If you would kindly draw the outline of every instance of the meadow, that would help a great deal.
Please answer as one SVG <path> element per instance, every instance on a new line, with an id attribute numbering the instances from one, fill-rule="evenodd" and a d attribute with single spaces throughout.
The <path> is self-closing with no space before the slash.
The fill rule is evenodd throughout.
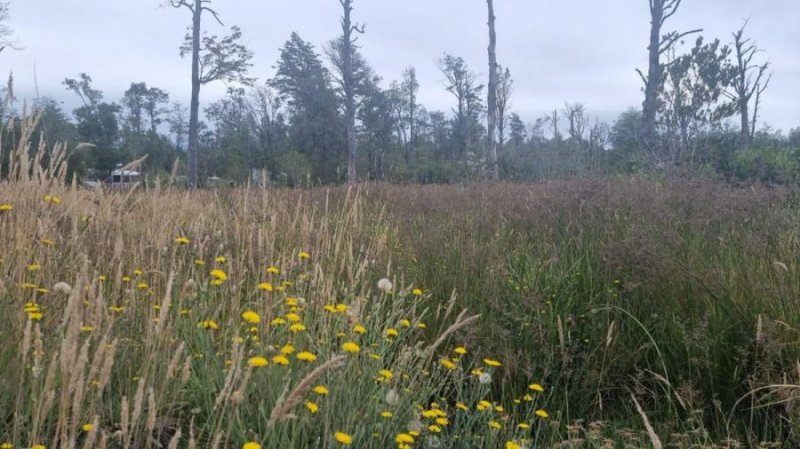
<path id="1" fill-rule="evenodd" d="M 10 155 L 12 180 L 0 184 L 0 406 L 0 448 L 392 448 L 676 448 L 798 447 L 800 415 L 796 397 L 800 383 L 800 211 L 796 189 L 756 185 L 736 186 L 698 176 L 592 177 L 538 184 L 482 183 L 445 186 L 375 185 L 305 189 L 244 189 L 186 191 L 158 185 L 123 192 L 83 190 L 65 181 L 60 149 L 39 160 L 21 141 Z"/>

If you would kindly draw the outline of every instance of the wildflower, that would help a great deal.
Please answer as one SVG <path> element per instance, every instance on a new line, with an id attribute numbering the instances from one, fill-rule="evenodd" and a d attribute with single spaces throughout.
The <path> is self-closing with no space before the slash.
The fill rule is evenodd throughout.
<path id="1" fill-rule="evenodd" d="M 243 312 L 241 316 L 245 321 L 249 323 L 256 324 L 260 323 L 261 319 L 258 313 L 251 310 L 246 310 L 248 311 Z"/>
<path id="2" fill-rule="evenodd" d="M 224 256 L 219 256 L 215 258 L 215 262 L 222 264 L 226 263 L 227 262 L 227 258 Z"/>
<path id="3" fill-rule="evenodd" d="M 469 409 L 465 404 L 461 402 L 457 402 L 455 407 L 463 411 L 468 411 Z"/>
<path id="4" fill-rule="evenodd" d="M 529 402 L 530 402 L 534 400 L 533 396 L 529 394 L 525 394 L 522 398 L 524 401 Z"/>
<path id="5" fill-rule="evenodd" d="M 522 446 L 519 444 L 513 441 L 507 441 L 505 445 L 505 449 L 522 449 Z"/>
<path id="6" fill-rule="evenodd" d="M 457 366 L 453 361 L 448 358 L 443 358 L 440 360 L 440 364 L 444 367 L 449 370 L 454 370 Z"/>
<path id="7" fill-rule="evenodd" d="M 214 278 L 214 285 L 219 285 L 225 281 L 226 281 L 228 277 L 226 273 L 223 270 L 219 269 L 214 269 L 210 271 L 210 275 Z"/>
<path id="8" fill-rule="evenodd" d="M 387 381 L 392 379 L 393 378 L 393 374 L 390 370 L 386 369 L 383 369 L 379 371 L 380 380 L 385 380 Z"/>
<path id="9" fill-rule="evenodd" d="M 289 322 L 296 323 L 301 321 L 301 317 L 298 314 L 294 313 L 288 313 L 286 316 L 286 318 Z"/>
<path id="10" fill-rule="evenodd" d="M 442 416 L 435 419 L 436 424 L 437 424 L 441 426 L 445 426 L 449 424 L 449 420 L 446 417 Z"/>
<path id="11" fill-rule="evenodd" d="M 278 267 L 274 266 L 269 266 L 266 270 L 267 273 L 276 275 L 280 273 L 280 269 Z"/>
<path id="12" fill-rule="evenodd" d="M 259 284 L 258 283 L 258 288 L 263 291 L 268 292 L 272 292 L 274 289 L 272 284 L 268 282 L 263 282 Z"/>
<path id="13" fill-rule="evenodd" d="M 194 261 L 194 264 L 199 267 L 205 266 L 205 261 L 200 259 L 198 259 Z"/>
<path id="14" fill-rule="evenodd" d="M 142 290 L 146 290 L 150 287 L 149 286 L 146 282 L 142 282 L 137 285 L 138 290 L 139 289 Z"/>
<path id="15" fill-rule="evenodd" d="M 467 354 L 467 349 L 464 347 L 456 347 L 454 350 L 455 353 L 459 355 L 463 355 Z"/>
<path id="16" fill-rule="evenodd" d="M 486 365 L 492 367 L 498 367 L 502 366 L 501 362 L 498 361 L 493 359 L 486 358 L 483 360 Z"/>
<path id="17" fill-rule="evenodd" d="M 143 275 L 143 271 L 139 269 L 135 269 L 133 273 L 134 275 L 138 277 Z"/>
<path id="18" fill-rule="evenodd" d="M 485 400 L 482 400 L 477 404 L 476 409 L 479 411 L 484 411 L 490 409 L 492 405 L 491 403 Z"/>
<path id="19" fill-rule="evenodd" d="M 426 329 L 427 327 L 427 325 L 423 322 L 419 322 L 417 325 L 418 328 L 421 329 Z"/>
<path id="20" fill-rule="evenodd" d="M 538 392 L 544 392 L 544 389 L 540 384 L 534 383 L 530 385 L 529 384 L 529 389 Z"/>
<path id="21" fill-rule="evenodd" d="M 45 245 L 51 246 L 55 245 L 55 241 L 54 241 L 50 239 L 43 239 L 42 238 L 41 243 Z"/>
<path id="22" fill-rule="evenodd" d="M 286 320 L 280 317 L 277 317 L 273 319 L 270 324 L 274 326 L 278 326 L 281 325 L 286 324 Z"/>
<path id="23" fill-rule="evenodd" d="M 391 291 L 393 287 L 392 283 L 389 279 L 383 278 L 378 281 L 377 285 L 379 289 L 385 293 L 387 293 Z"/>
<path id="24" fill-rule="evenodd" d="M 411 323 L 410 321 L 406 319 L 401 319 L 399 323 L 402 327 L 411 327 Z"/>
<path id="25" fill-rule="evenodd" d="M 441 432 L 441 428 L 439 425 L 433 424 L 428 426 L 428 430 L 433 433 L 439 433 Z"/>
<path id="26" fill-rule="evenodd" d="M 347 312 L 348 308 L 349 307 L 345 304 L 336 304 L 335 309 L 335 311 L 339 313 L 343 313 Z"/>
<path id="27" fill-rule="evenodd" d="M 298 302 L 297 298 L 291 297 L 287 297 L 285 300 L 285 302 L 286 306 L 291 307 L 296 307 L 298 306 Z"/>
<path id="28" fill-rule="evenodd" d="M 359 345 L 353 342 L 344 342 L 341 347 L 343 351 L 351 353 L 356 353 L 360 352 L 360 348 L 361 349 Z"/>
<path id="29" fill-rule="evenodd" d="M 38 271 L 42 268 L 40 264 L 36 263 L 33 263 L 29 265 L 28 264 L 27 269 L 30 272 L 32 272 Z"/>
<path id="30" fill-rule="evenodd" d="M 50 204 L 54 205 L 58 205 L 61 204 L 61 200 L 58 196 L 49 194 L 44 197 L 44 202 Z"/>
<path id="31" fill-rule="evenodd" d="M 177 243 L 179 245 L 187 245 L 190 243 L 190 239 L 184 236 L 180 236 L 175 238 L 175 243 Z"/>
<path id="32" fill-rule="evenodd" d="M 385 335 L 389 338 L 395 337 L 399 335 L 399 333 L 397 329 L 393 328 L 389 328 L 385 330 Z"/>
<path id="33" fill-rule="evenodd" d="M 40 444 L 36 444 L 36 445 L 31 446 L 31 449 L 46 449 L 46 446 Z"/>
<path id="34" fill-rule="evenodd" d="M 91 423 L 86 423 L 82 425 L 81 429 L 85 432 L 89 432 L 93 430 L 94 429 L 94 425 Z"/>
<path id="35" fill-rule="evenodd" d="M 260 356 L 256 356 L 249 359 L 248 360 L 248 365 L 251 367 L 263 367 L 269 364 L 266 358 Z"/>
<path id="36" fill-rule="evenodd" d="M 386 394 L 385 398 L 385 402 L 390 405 L 394 405 L 398 404 L 400 399 L 399 395 L 396 390 L 392 389 L 390 389 Z"/>
<path id="37" fill-rule="evenodd" d="M 422 290 L 418 288 L 414 288 L 412 291 L 412 294 L 415 296 L 420 296 L 424 293 L 423 292 Z"/>
<path id="38" fill-rule="evenodd" d="M 306 401 L 305 404 L 306 408 L 308 409 L 310 413 L 314 414 L 318 412 L 319 410 L 319 406 L 315 403 L 310 401 Z"/>
<path id="39" fill-rule="evenodd" d="M 494 420 L 490 420 L 488 424 L 491 429 L 497 430 L 501 429 L 502 426 L 498 421 Z"/>
<path id="40" fill-rule="evenodd" d="M 317 394 L 321 396 L 326 396 L 329 392 L 328 388 L 322 385 L 318 385 L 313 388 L 312 391 Z"/>
<path id="41" fill-rule="evenodd" d="M 478 376 L 478 380 L 480 384 L 485 385 L 490 384 L 492 380 L 491 374 L 487 373 L 482 373 Z"/>
<path id="42" fill-rule="evenodd" d="M 80 327 L 80 331 L 84 333 L 88 333 L 93 331 L 94 329 L 94 327 L 89 325 L 81 325 Z"/>
<path id="43" fill-rule="evenodd" d="M 517 426 L 518 429 L 522 430 L 526 430 L 530 429 L 530 425 L 526 423 L 519 423 Z"/>
<path id="44" fill-rule="evenodd" d="M 539 409 L 535 411 L 536 416 L 537 416 L 544 419 L 549 417 L 549 415 L 546 411 L 542 409 Z"/>
<path id="45" fill-rule="evenodd" d="M 357 334 L 364 334 L 368 331 L 367 330 L 364 326 L 360 325 L 355 325 L 353 328 L 353 332 Z"/>
<path id="46" fill-rule="evenodd" d="M 302 332 L 306 330 L 306 327 L 301 323 L 294 323 L 289 328 L 291 332 L 293 332 L 297 333 Z"/>
<path id="47" fill-rule="evenodd" d="M 14 209 L 12 205 L 10 204 L 0 204 L 0 212 L 8 212 L 13 210 Z"/>
<path id="48" fill-rule="evenodd" d="M 9 442 L 4 442 L 0 444 L 0 449 L 13 449 L 13 444 Z M 1 206 L 0 207 L 0 211 L 2 211 L 2 207 L 5 205 Z"/>
<path id="49" fill-rule="evenodd" d="M 260 449 L 263 447 L 257 442 L 252 441 L 244 444 L 242 449 Z"/>
<path id="50" fill-rule="evenodd" d="M 103 282 L 107 281 L 108 277 L 104 275 L 100 275 L 99 277 L 98 275 L 98 281 Z"/>
<path id="51" fill-rule="evenodd" d="M 305 260 L 310 259 L 310 257 L 311 257 L 309 253 L 305 251 L 300 251 L 298 254 L 298 258 Z"/>
<path id="52" fill-rule="evenodd" d="M 402 444 L 413 444 L 415 440 L 413 436 L 407 433 L 398 433 L 395 439 L 395 443 L 399 445 Z"/>
<path id="53" fill-rule="evenodd" d="M 297 354 L 297 358 L 302 361 L 313 362 L 317 359 L 316 355 L 312 353 L 307 351 L 304 351 Z"/>
<path id="54" fill-rule="evenodd" d="M 289 360 L 286 356 L 282 355 L 277 355 L 272 358 L 272 362 L 279 365 L 285 366 L 289 365 Z"/>
<path id="55" fill-rule="evenodd" d="M 206 329 L 217 330 L 219 327 L 217 323 L 215 321 L 211 320 L 202 320 L 197 326 Z"/>
<path id="56" fill-rule="evenodd" d="M 336 431 L 334 435 L 335 440 L 339 443 L 343 445 L 351 445 L 353 440 L 351 435 L 348 434 L 340 431 Z"/>
<path id="57" fill-rule="evenodd" d="M 293 353 L 295 349 L 293 345 L 291 344 L 286 344 L 280 349 L 280 353 L 286 355 L 292 354 Z"/>
<path id="58" fill-rule="evenodd" d="M 495 407 L 495 411 L 499 413 L 503 413 L 504 411 L 504 407 L 501 405 L 496 405 Z"/>

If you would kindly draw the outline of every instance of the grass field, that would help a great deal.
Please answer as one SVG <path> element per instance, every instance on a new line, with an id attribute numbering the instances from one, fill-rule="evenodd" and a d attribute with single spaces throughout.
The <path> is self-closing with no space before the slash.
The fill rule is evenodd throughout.
<path id="1" fill-rule="evenodd" d="M 80 190 L 66 184 L 59 151 L 31 162 L 24 144 L 11 153 L 7 172 L 19 180 L 0 184 L 0 409 L 0 448 L 341 448 L 528 448 L 797 447 L 800 443 L 797 395 L 800 382 L 800 210 L 796 190 L 758 186 L 736 187 L 697 177 L 589 178 L 540 184 L 476 184 L 453 186 L 364 186 L 303 190 L 240 189 L 190 192 L 158 187 L 119 193 Z"/>

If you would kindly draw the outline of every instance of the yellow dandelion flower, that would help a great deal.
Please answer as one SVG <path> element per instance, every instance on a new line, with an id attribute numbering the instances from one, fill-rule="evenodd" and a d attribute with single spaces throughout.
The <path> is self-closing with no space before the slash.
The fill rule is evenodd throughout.
<path id="1" fill-rule="evenodd" d="M 360 347 L 357 343 L 351 342 L 346 342 L 341 345 L 342 350 L 349 353 L 356 353 L 360 352 L 361 348 Z"/>
<path id="2" fill-rule="evenodd" d="M 8 212 L 13 210 L 15 208 L 10 204 L 0 204 L 0 212 Z"/>
<path id="3" fill-rule="evenodd" d="M 268 365 L 268 360 L 265 358 L 260 356 L 256 356 L 248 359 L 248 365 L 251 367 L 263 367 Z"/>
<path id="4" fill-rule="evenodd" d="M 40 264 L 36 263 L 33 263 L 27 266 L 27 270 L 30 272 L 33 272 L 41 270 L 42 266 Z"/>
<path id="5" fill-rule="evenodd" d="M 215 258 L 215 262 L 222 264 L 227 262 L 227 258 L 224 256 L 219 256 Z"/>
<path id="6" fill-rule="evenodd" d="M 469 409 L 465 404 L 461 402 L 457 402 L 455 407 L 463 411 L 468 411 Z"/>
<path id="7" fill-rule="evenodd" d="M 339 443 L 343 445 L 351 445 L 353 440 L 352 436 L 346 433 L 340 431 L 336 431 L 334 435 L 334 439 Z"/>
<path id="8" fill-rule="evenodd" d="M 368 331 L 367 330 L 364 326 L 360 325 L 355 325 L 353 328 L 353 332 L 357 334 L 364 334 Z"/>
<path id="9" fill-rule="evenodd" d="M 317 357 L 316 355 L 310 352 L 306 351 L 301 351 L 303 352 L 298 353 L 296 357 L 301 361 L 312 362 L 316 361 Z"/>
<path id="10" fill-rule="evenodd" d="M 204 260 L 199 259 L 194 261 L 194 264 L 199 267 L 205 266 L 205 264 L 206 264 Z"/>
<path id="11" fill-rule="evenodd" d="M 413 444 L 415 440 L 413 436 L 407 433 L 398 433 L 396 436 L 395 440 L 396 444 L 400 445 L 401 444 Z"/>
<path id="12" fill-rule="evenodd" d="M 296 323 L 301 321 L 301 317 L 298 314 L 294 313 L 288 313 L 286 316 L 286 318 L 289 322 Z"/>
<path id="13" fill-rule="evenodd" d="M 260 315 L 256 312 L 251 310 L 246 310 L 248 311 L 243 312 L 241 316 L 243 320 L 244 320 L 249 323 L 256 324 L 260 323 L 261 319 Z"/>
<path id="14" fill-rule="evenodd" d="M 216 330 L 220 328 L 219 327 L 217 323 L 213 320 L 203 320 L 197 325 L 200 327 L 206 329 Z"/>
<path id="15" fill-rule="evenodd" d="M 504 407 L 500 405 L 496 405 L 498 406 L 495 406 L 495 411 L 499 412 L 497 413 L 502 413 L 504 411 Z"/>
<path id="16" fill-rule="evenodd" d="M 517 426 L 518 429 L 522 430 L 526 430 L 530 429 L 530 425 L 526 423 L 519 423 Z"/>
<path id="17" fill-rule="evenodd" d="M 8 442 L 2 442 L 4 443 L 0 443 L 0 449 L 13 449 L 14 447 L 12 443 Z M 2 206 L 0 206 L 0 212 L 2 212 Z"/>
<path id="18" fill-rule="evenodd" d="M 243 445 L 242 449 L 261 449 L 262 447 L 258 442 L 250 441 L 252 442 L 248 442 Z"/>
<path id="19" fill-rule="evenodd" d="M 483 360 L 486 365 L 492 367 L 498 367 L 502 366 L 501 362 L 498 361 L 493 359 L 487 358 L 486 358 Z"/>
<path id="20" fill-rule="evenodd" d="M 285 344 L 280 350 L 281 354 L 287 355 L 292 354 L 295 350 L 294 346 L 291 344 Z"/>
<path id="21" fill-rule="evenodd" d="M 489 409 L 493 406 L 492 405 L 489 401 L 483 400 L 482 400 L 477 404 L 476 409 L 479 411 L 484 411 Z"/>
<path id="22" fill-rule="evenodd" d="M 505 445 L 505 449 L 522 449 L 522 446 L 516 442 L 514 441 L 507 441 Z"/>
<path id="23" fill-rule="evenodd" d="M 540 384 L 534 383 L 530 385 L 529 384 L 529 389 L 538 392 L 544 392 L 544 389 Z"/>
<path id="24" fill-rule="evenodd" d="M 46 447 L 45 445 L 37 444 L 32 446 L 31 445 L 31 449 L 46 449 Z"/>
<path id="25" fill-rule="evenodd" d="M 282 355 L 277 355 L 272 358 L 272 362 L 279 365 L 286 366 L 290 364 L 289 360 L 286 356 Z"/>
<path id="26" fill-rule="evenodd" d="M 274 288 L 272 284 L 268 282 L 263 282 L 258 284 L 258 288 L 263 291 L 267 292 L 271 292 L 275 289 Z"/>
<path id="27" fill-rule="evenodd" d="M 379 371 L 379 379 L 388 381 L 392 379 L 393 377 L 393 372 L 387 369 L 383 369 Z"/>
<path id="28" fill-rule="evenodd" d="M 61 200 L 58 196 L 47 194 L 43 199 L 45 203 L 51 204 L 53 205 L 57 205 L 61 204 Z"/>
<path id="29" fill-rule="evenodd" d="M 381 417 L 385 418 L 389 418 L 393 417 L 393 413 L 390 411 L 385 411 L 381 412 Z"/>
<path id="30" fill-rule="evenodd" d="M 445 417 L 439 417 L 435 419 L 436 424 L 443 426 L 449 425 L 449 420 Z"/>
<path id="31" fill-rule="evenodd" d="M 280 273 L 280 269 L 278 267 L 274 266 L 269 266 L 266 270 L 267 273 L 270 274 L 276 275 Z"/>
<path id="32" fill-rule="evenodd" d="M 415 296 L 420 296 L 424 293 L 423 292 L 422 290 L 418 288 L 414 288 L 412 291 L 412 294 Z"/>
<path id="33" fill-rule="evenodd" d="M 536 416 L 537 416 L 544 419 L 549 417 L 549 413 L 542 409 L 539 409 L 535 411 Z"/>
<path id="34" fill-rule="evenodd" d="M 399 334 L 398 330 L 394 328 L 389 328 L 385 330 L 385 334 L 388 338 L 392 338 L 398 336 Z"/>
<path id="35" fill-rule="evenodd" d="M 82 425 L 81 429 L 85 432 L 90 432 L 94 429 L 94 425 L 91 423 L 86 423 Z"/>
<path id="36" fill-rule="evenodd" d="M 499 422 L 495 420 L 491 420 L 488 424 L 491 429 L 498 430 L 502 428 L 502 426 Z"/>
<path id="37" fill-rule="evenodd" d="M 433 424 L 428 426 L 428 430 L 433 433 L 439 433 L 441 432 L 441 428 L 439 425 Z"/>
<path id="38" fill-rule="evenodd" d="M 139 289 L 142 290 L 146 290 L 150 287 L 149 286 L 146 282 L 142 282 L 137 285 L 138 290 Z"/>
<path id="39" fill-rule="evenodd" d="M 314 414 L 318 412 L 319 410 L 319 406 L 315 403 L 310 401 L 306 401 L 305 403 L 305 407 L 309 410 L 310 413 Z"/>
<path id="40" fill-rule="evenodd" d="M 454 350 L 455 353 L 459 355 L 464 355 L 467 353 L 467 349 L 464 347 L 456 347 Z"/>
<path id="41" fill-rule="evenodd" d="M 270 324 L 274 326 L 278 326 L 283 325 L 287 323 L 286 320 L 280 317 L 277 317 L 273 319 Z"/>
<path id="42" fill-rule="evenodd" d="M 301 323 L 294 323 L 289 328 L 291 332 L 293 332 L 297 333 L 302 332 L 306 330 L 306 326 Z"/>
<path id="43" fill-rule="evenodd" d="M 86 333 L 92 332 L 94 329 L 94 327 L 89 325 L 81 325 L 80 327 L 80 331 Z"/>
<path id="44" fill-rule="evenodd" d="M 175 243 L 177 243 L 179 245 L 186 245 L 190 244 L 190 239 L 184 236 L 180 236 L 175 238 Z"/>
<path id="45" fill-rule="evenodd" d="M 329 394 L 329 392 L 328 388 L 322 385 L 318 385 L 313 388 L 312 391 L 318 395 L 324 396 Z"/>
<path id="46" fill-rule="evenodd" d="M 457 366 L 453 361 L 448 358 L 443 358 L 440 360 L 440 364 L 444 367 L 449 370 L 454 370 Z"/>
<path id="47" fill-rule="evenodd" d="M 305 260 L 310 259 L 311 256 L 310 253 L 309 253 L 305 251 L 300 251 L 298 254 L 298 258 Z"/>
<path id="48" fill-rule="evenodd" d="M 210 271 L 210 275 L 216 280 L 224 282 L 228 279 L 228 275 L 223 270 L 219 269 L 214 269 Z"/>
<path id="49" fill-rule="evenodd" d="M 327 312 L 332 313 L 336 313 L 336 309 L 334 305 L 330 304 L 327 304 L 323 306 L 323 309 Z"/>
<path id="50" fill-rule="evenodd" d="M 398 323 L 403 327 L 411 327 L 411 322 L 407 319 L 403 319 Z"/>
<path id="51" fill-rule="evenodd" d="M 288 297 L 283 301 L 285 301 L 285 305 L 289 307 L 295 307 L 298 305 L 298 301 L 297 298 L 293 297 Z"/>
<path id="52" fill-rule="evenodd" d="M 422 329 L 426 329 L 427 327 L 427 325 L 423 322 L 419 322 L 417 325 L 418 328 Z"/>

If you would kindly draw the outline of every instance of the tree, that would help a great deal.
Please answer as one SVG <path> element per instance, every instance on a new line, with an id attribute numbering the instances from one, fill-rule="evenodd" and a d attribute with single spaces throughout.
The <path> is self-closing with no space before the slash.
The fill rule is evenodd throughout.
<path id="1" fill-rule="evenodd" d="M 638 68 L 637 70 L 645 85 L 645 98 L 643 104 L 643 139 L 645 146 L 654 151 L 656 132 L 656 116 L 658 109 L 658 96 L 663 84 L 664 67 L 660 60 L 661 56 L 672 48 L 681 39 L 690 34 L 701 32 L 701 28 L 681 33 L 673 31 L 662 36 L 661 31 L 666 21 L 676 14 L 683 0 L 649 0 L 651 23 L 648 51 L 649 55 L 648 62 L 648 73 L 646 77 Z"/>
<path id="2" fill-rule="evenodd" d="M 246 75 L 253 54 L 239 41 L 241 33 L 238 27 L 231 27 L 231 34 L 221 39 L 214 35 L 208 36 L 201 32 L 201 20 L 204 12 L 210 13 L 220 25 L 224 26 L 216 11 L 208 6 L 212 0 L 168 0 L 170 5 L 176 8 L 186 7 L 192 13 L 192 24 L 180 49 L 181 58 L 189 54 L 192 60 L 191 77 L 192 87 L 190 109 L 188 152 L 189 179 L 191 187 L 196 188 L 199 183 L 198 160 L 199 128 L 199 93 L 202 85 L 219 80 L 248 83 L 252 81 Z"/>
<path id="3" fill-rule="evenodd" d="M 511 97 L 513 93 L 513 81 L 509 68 L 503 69 L 499 66 L 499 76 L 497 88 L 497 116 L 498 138 L 498 151 L 502 153 L 503 148 L 505 141 L 505 133 L 507 117 L 511 107 Z"/>
<path id="4" fill-rule="evenodd" d="M 355 80 L 353 60 L 356 38 L 352 37 L 354 33 L 364 34 L 364 27 L 352 23 L 351 15 L 353 10 L 353 0 L 338 0 L 343 9 L 343 15 L 341 21 L 342 30 L 341 43 L 341 71 L 345 102 L 345 116 L 347 151 L 347 181 L 353 183 L 357 181 L 357 144 L 355 128 L 355 117 L 356 113 L 355 98 L 356 81 Z"/>
<path id="5" fill-rule="evenodd" d="M 103 96 L 102 92 L 91 86 L 92 78 L 85 73 L 81 73 L 76 79 L 65 79 L 63 83 L 69 91 L 74 92 L 81 100 L 83 105 L 72 111 L 77 123 L 76 127 L 79 138 L 82 142 L 95 144 L 91 151 L 91 159 L 87 165 L 106 173 L 114 168 L 126 156 L 118 151 L 117 145 L 119 134 L 119 128 L 117 116 L 120 108 L 117 104 L 102 102 Z"/>
<path id="6" fill-rule="evenodd" d="M 7 1 L 0 1 L 0 53 L 7 47 L 14 49 L 16 44 L 10 37 L 14 31 L 6 24 L 9 18 L 9 5 Z"/>
<path id="7" fill-rule="evenodd" d="M 454 126 L 454 130 L 457 141 L 456 150 L 463 156 L 467 155 L 473 137 L 473 125 L 482 109 L 480 98 L 484 85 L 477 85 L 477 76 L 470 71 L 464 60 L 460 57 L 445 54 L 438 62 L 439 67 L 446 79 L 445 88 L 456 97 L 457 105 L 454 111 L 456 115 Z"/>
<path id="8" fill-rule="evenodd" d="M 402 104 L 406 112 L 404 119 L 409 132 L 409 137 L 407 142 L 405 154 L 408 159 L 412 150 L 416 148 L 417 126 L 416 122 L 418 118 L 418 110 L 417 97 L 420 86 L 417 77 L 415 67 L 407 67 L 403 72 L 400 87 L 401 96 L 402 100 Z"/>
<path id="9" fill-rule="evenodd" d="M 772 76 L 767 74 L 770 63 L 756 64 L 754 58 L 760 50 L 756 44 L 750 38 L 744 39 L 744 33 L 747 23 L 747 21 L 737 32 L 733 33 L 736 62 L 736 69 L 733 82 L 733 88 L 734 94 L 728 94 L 730 98 L 736 102 L 741 121 L 741 145 L 744 150 L 751 148 L 756 126 L 761 95 L 767 89 Z M 752 120 L 750 116 L 750 104 L 755 94 Z"/>
<path id="10" fill-rule="evenodd" d="M 168 115 L 166 119 L 169 129 L 170 134 L 173 136 L 174 145 L 176 150 L 184 150 L 184 140 L 187 134 L 188 120 L 189 111 L 181 104 L 176 102 L 172 106 L 171 110 L 168 111 Z"/>
<path id="11" fill-rule="evenodd" d="M 498 77 L 498 67 L 496 55 L 496 36 L 495 23 L 496 19 L 494 11 L 493 0 L 487 0 L 488 12 L 489 42 L 488 52 L 489 60 L 489 80 L 487 105 L 488 123 L 488 137 L 487 142 L 488 148 L 489 172 L 490 177 L 495 180 L 499 179 L 499 173 L 497 147 L 497 143 L 495 139 L 495 134 L 497 127 L 497 99 Z"/>

